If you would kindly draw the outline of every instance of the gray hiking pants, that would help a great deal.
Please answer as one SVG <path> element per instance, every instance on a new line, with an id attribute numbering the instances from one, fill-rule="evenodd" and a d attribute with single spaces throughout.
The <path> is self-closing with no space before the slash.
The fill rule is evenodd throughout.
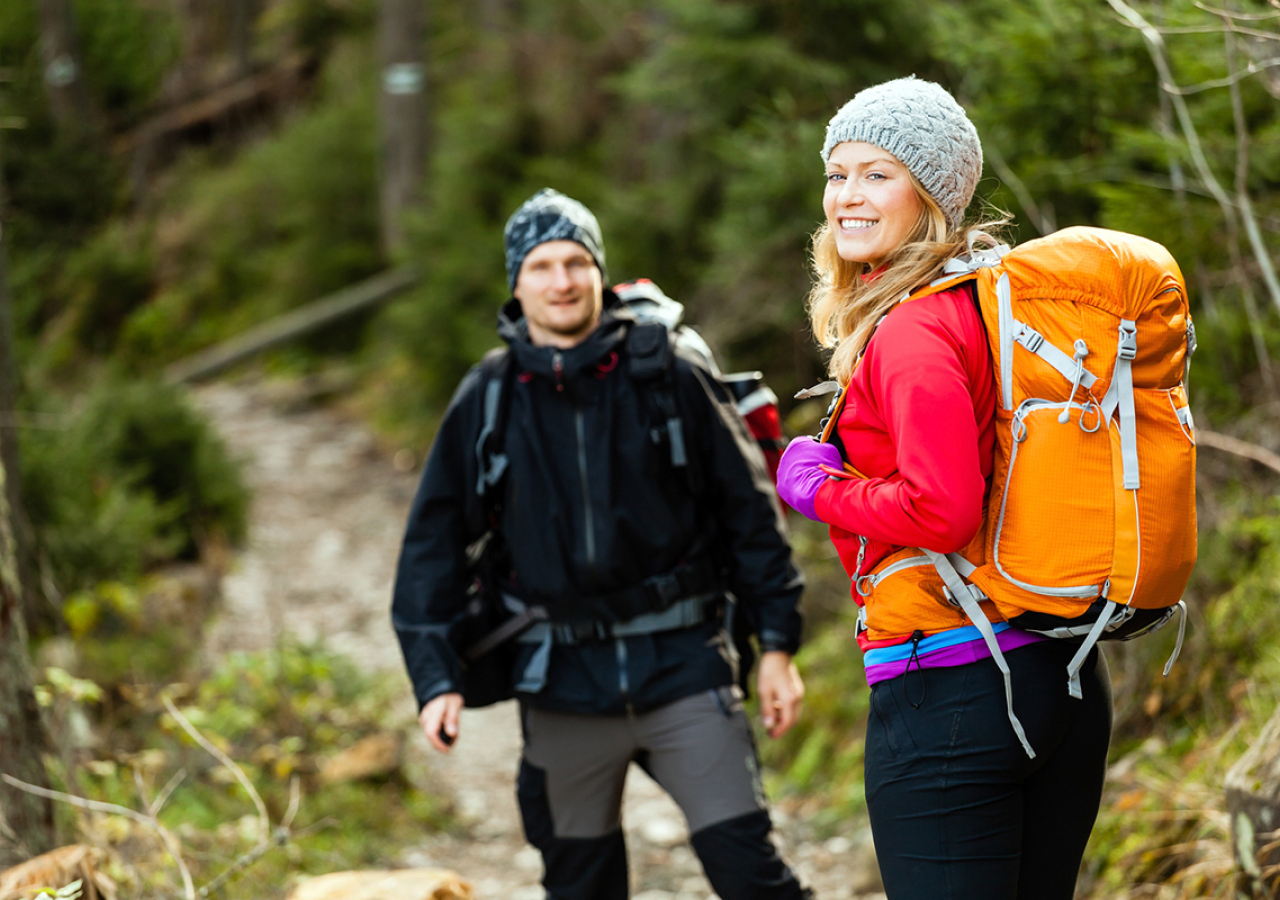
<path id="1" fill-rule="evenodd" d="M 695 694 L 652 711 L 632 716 L 591 716 L 556 713 L 523 707 L 522 717 L 525 745 L 516 787 L 527 839 L 543 853 L 548 900 L 625 900 L 628 895 L 627 863 L 620 818 L 623 787 L 629 764 L 634 761 L 673 797 L 686 817 L 693 846 L 715 891 L 724 900 L 789 900 L 808 896 L 782 861 L 768 835 L 771 828 L 760 783 L 754 744 L 736 687 Z"/>

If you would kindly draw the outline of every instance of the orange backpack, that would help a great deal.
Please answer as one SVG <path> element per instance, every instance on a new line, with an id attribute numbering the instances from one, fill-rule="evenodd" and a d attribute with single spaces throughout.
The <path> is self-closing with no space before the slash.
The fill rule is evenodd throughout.
<path id="1" fill-rule="evenodd" d="M 980 630 L 1005 676 L 1011 722 L 1030 755 L 1034 755 L 1013 712 L 1008 671 L 989 620 L 1001 618 L 1024 629 L 1059 638 L 1086 638 L 1067 670 L 1071 694 L 1080 698 L 1079 669 L 1099 639 L 1127 639 L 1156 630 L 1181 609 L 1179 638 L 1165 675 L 1176 658 L 1185 632 L 1185 607 L 1180 599 L 1196 559 L 1195 440 L 1184 379 L 1196 343 L 1183 278 L 1175 261 L 1163 246 L 1135 235 L 1077 226 L 1011 249 L 976 231 L 970 235 L 968 256 L 949 261 L 941 279 L 905 299 L 915 299 L 973 280 L 998 380 L 996 459 L 983 534 L 960 553 L 944 555 L 925 550 L 896 552 L 858 582 L 858 593 L 866 599 L 893 566 L 913 581 L 932 575 L 923 554 L 945 585 L 944 597 Z"/>

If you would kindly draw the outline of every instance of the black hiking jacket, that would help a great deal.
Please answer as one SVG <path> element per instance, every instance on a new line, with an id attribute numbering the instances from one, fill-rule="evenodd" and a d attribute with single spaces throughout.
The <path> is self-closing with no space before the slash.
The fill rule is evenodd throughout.
<path id="1" fill-rule="evenodd" d="M 722 386 L 694 356 L 676 350 L 671 365 L 672 387 L 697 481 L 672 465 L 669 447 L 650 438 L 655 415 L 648 385 L 629 376 L 626 334 L 637 323 L 608 290 L 600 326 L 579 345 L 563 351 L 532 345 L 517 300 L 508 301 L 499 317 L 499 333 L 515 356 L 504 448 L 508 460 L 498 527 L 510 550 L 509 590 L 523 601 L 547 606 L 556 621 L 599 617 L 590 600 L 632 586 L 700 558 L 714 558 L 739 609 L 763 649 L 795 652 L 799 644 L 802 579 L 792 562 L 775 496 L 759 451 Z M 463 609 L 469 580 L 465 549 L 487 531 L 486 513 L 477 490 L 479 467 L 476 446 L 483 425 L 485 370 L 476 365 L 461 382 L 441 422 L 410 513 L 394 586 L 393 619 L 420 707 L 439 694 L 460 690 L 458 658 L 448 639 L 449 625 Z M 683 630 L 554 646 L 543 689 L 521 698 L 539 708 L 586 714 L 641 712 L 734 680 L 718 620 Z M 515 685 L 537 646 L 522 644 L 512 675 Z"/>

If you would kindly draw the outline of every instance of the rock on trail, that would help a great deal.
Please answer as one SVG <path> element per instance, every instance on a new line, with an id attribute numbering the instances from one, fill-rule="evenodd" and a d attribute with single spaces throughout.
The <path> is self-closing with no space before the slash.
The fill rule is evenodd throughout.
<path id="1" fill-rule="evenodd" d="M 391 585 L 403 527 L 418 475 L 399 470 L 362 425 L 332 410 L 306 405 L 296 388 L 247 379 L 199 387 L 192 394 L 243 466 L 253 496 L 249 539 L 223 583 L 224 604 L 206 639 L 205 654 L 270 648 L 284 634 L 322 642 L 368 670 L 401 671 L 402 661 L 389 619 Z M 540 855 L 524 841 L 513 788 L 520 743 L 517 710 L 512 702 L 463 714 L 459 740 L 448 757 L 430 751 L 414 723 L 414 706 L 406 679 L 404 694 L 404 727 L 413 733 L 410 752 L 425 765 L 438 789 L 450 795 L 466 828 L 462 835 L 424 834 L 421 844 L 387 865 L 451 868 L 472 882 L 479 900 L 542 900 Z M 687 842 L 687 829 L 676 805 L 635 766 L 623 800 L 634 900 L 704 900 L 714 897 Z M 780 841 L 788 857 L 824 900 L 878 896 L 873 861 L 868 869 L 863 836 L 810 841 L 804 824 L 775 811 Z"/>

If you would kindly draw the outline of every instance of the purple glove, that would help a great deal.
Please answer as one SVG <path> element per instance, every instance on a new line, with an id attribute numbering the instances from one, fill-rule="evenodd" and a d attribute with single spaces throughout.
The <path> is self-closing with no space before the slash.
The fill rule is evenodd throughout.
<path id="1" fill-rule="evenodd" d="M 810 519 L 820 521 L 815 511 L 816 493 L 829 476 L 818 467 L 823 464 L 838 470 L 842 468 L 843 462 L 839 451 L 834 445 L 821 443 L 808 436 L 801 436 L 792 440 L 782 455 L 777 476 L 777 489 L 780 496 L 790 507 Z"/>

